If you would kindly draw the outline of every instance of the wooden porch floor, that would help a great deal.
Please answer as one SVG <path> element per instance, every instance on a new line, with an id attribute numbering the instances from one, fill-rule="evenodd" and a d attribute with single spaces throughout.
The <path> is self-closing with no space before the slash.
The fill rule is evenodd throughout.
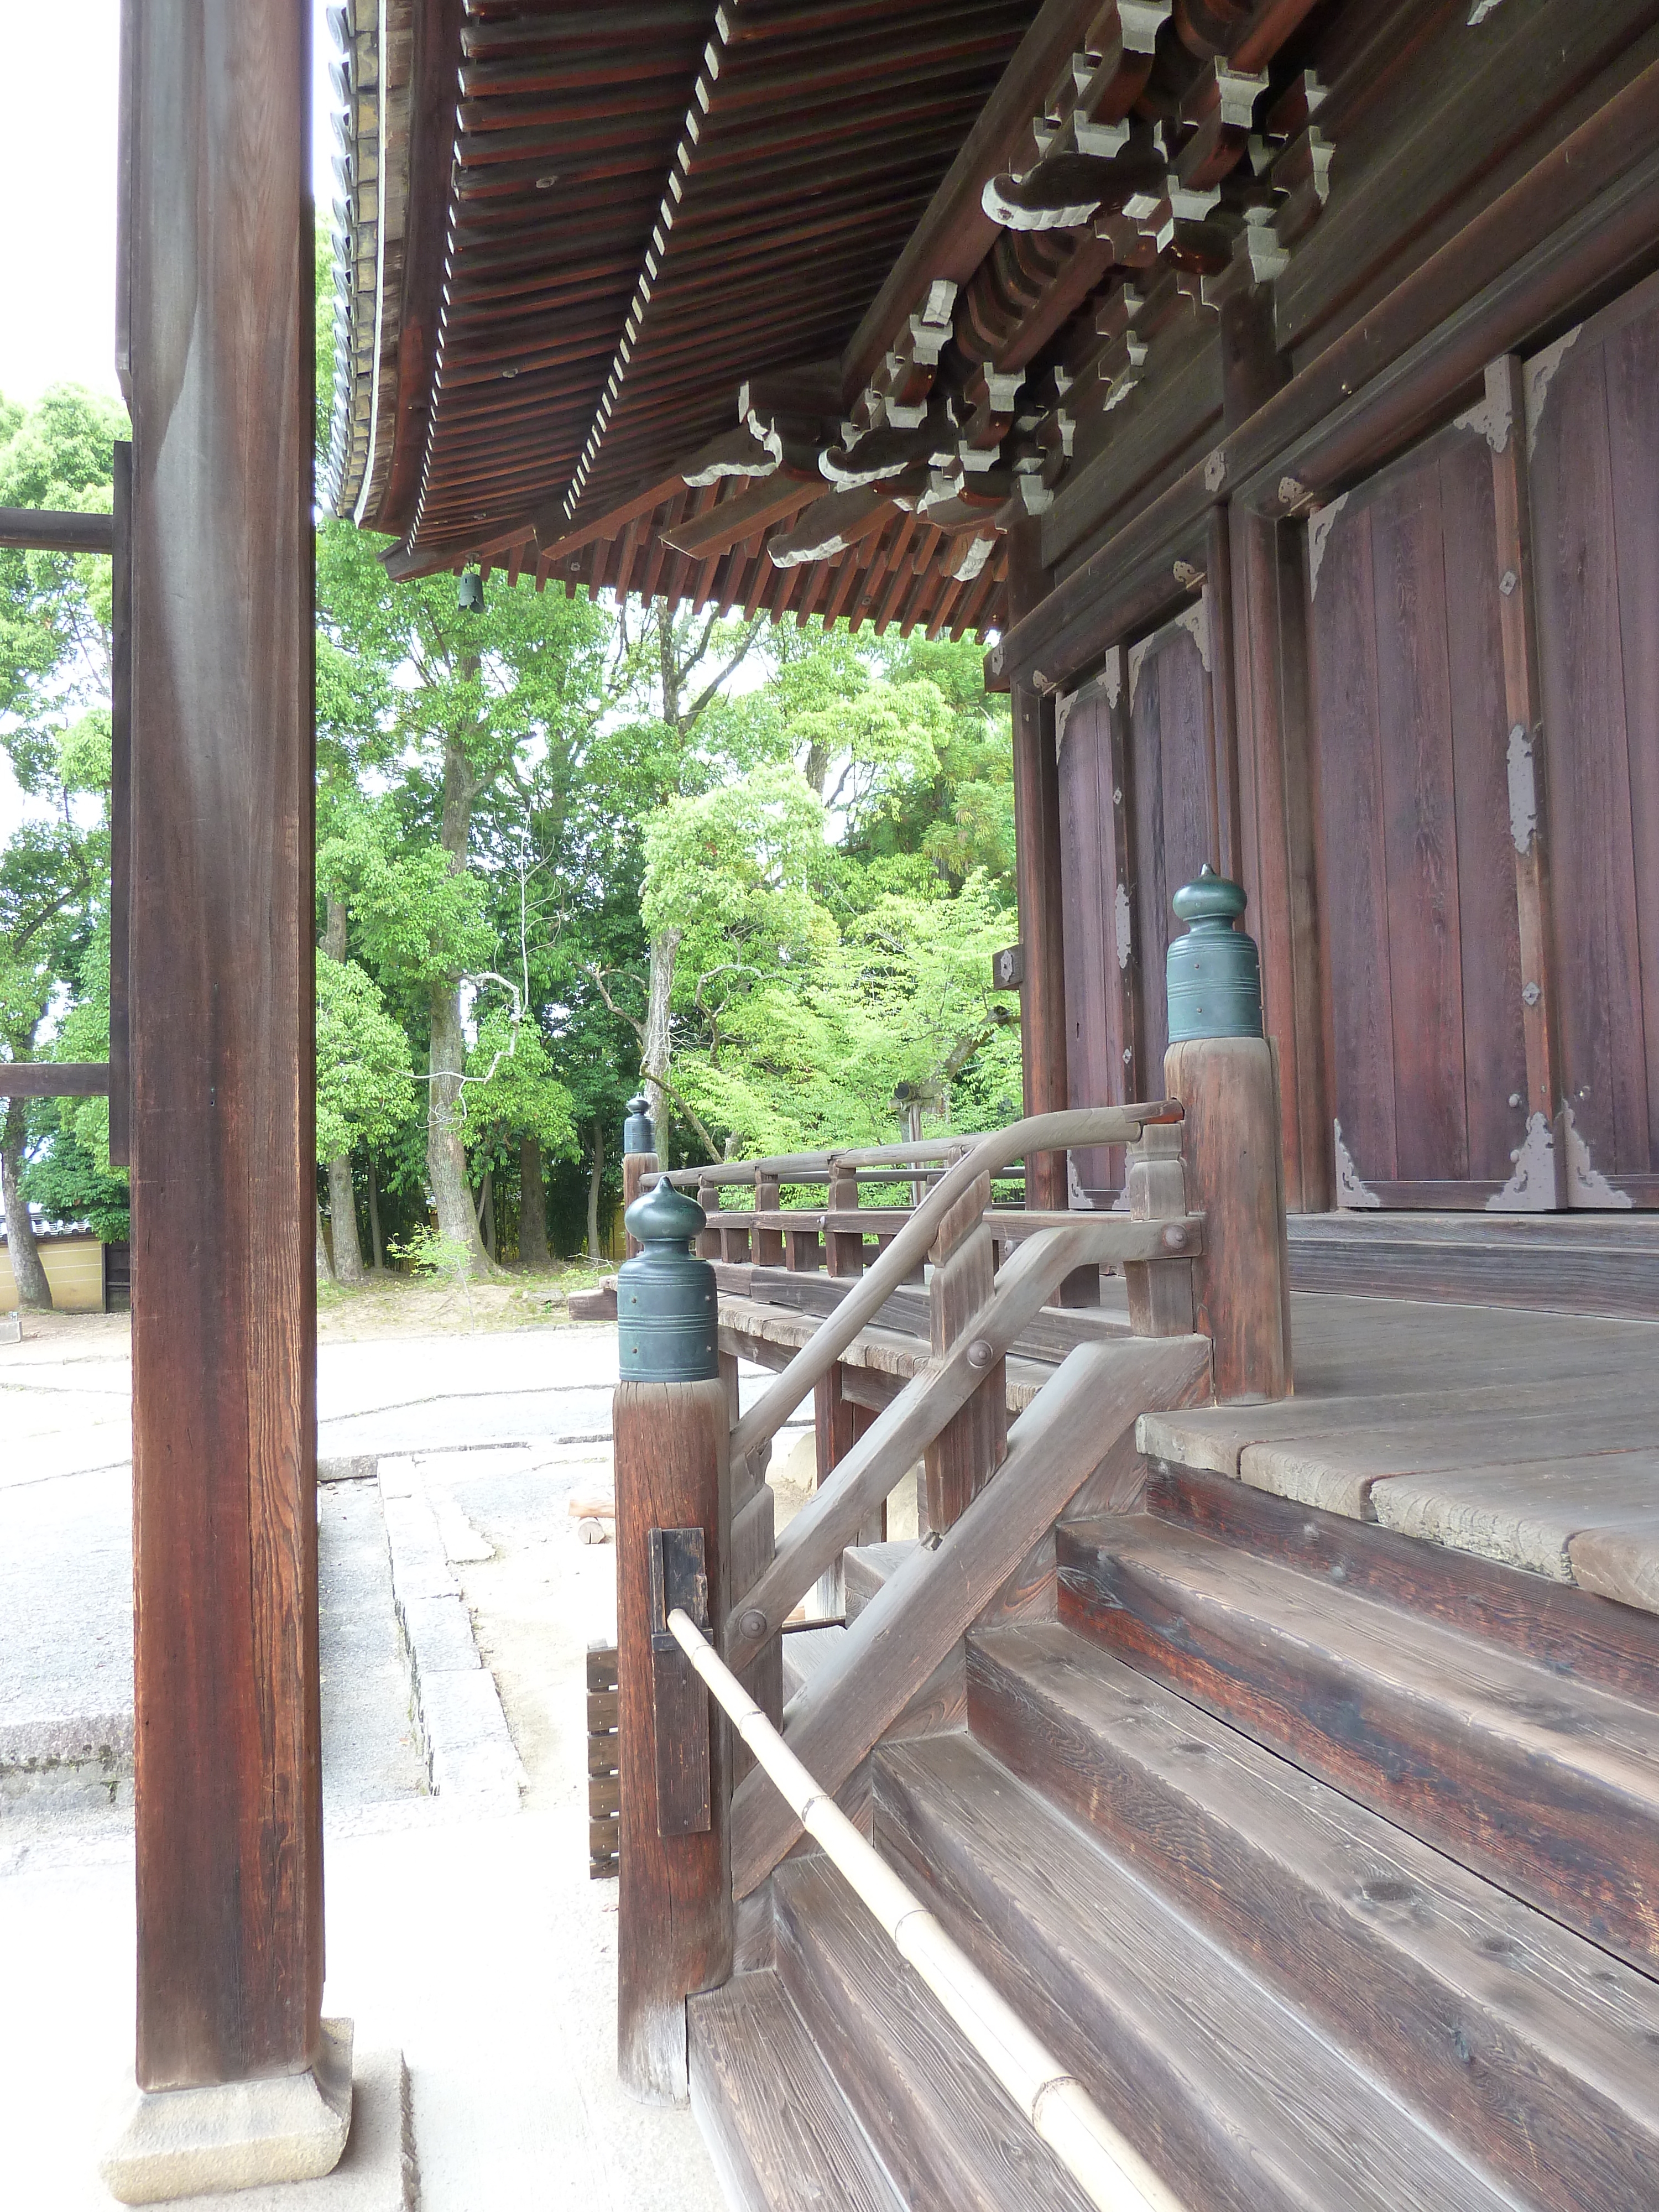
<path id="1" fill-rule="evenodd" d="M 1413 1535 L 1659 1613 L 1659 1322 L 1326 1293 L 1296 1294 L 1292 1300 L 1297 1391 L 1288 1402 L 1145 1416 L 1140 1443 L 1149 1458 L 1221 1474 L 1260 1491 Z"/>

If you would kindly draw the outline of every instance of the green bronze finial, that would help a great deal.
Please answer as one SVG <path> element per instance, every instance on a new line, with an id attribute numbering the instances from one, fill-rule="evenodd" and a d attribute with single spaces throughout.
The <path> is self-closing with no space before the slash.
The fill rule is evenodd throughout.
<path id="1" fill-rule="evenodd" d="M 624 1380 L 678 1381 L 712 1379 L 718 1376 L 717 1294 L 714 1268 L 690 1251 L 690 1242 L 706 1227 L 706 1214 L 699 1204 L 662 1179 L 629 1207 L 624 1216 L 625 1227 L 644 1249 L 619 1268 L 617 1279 L 620 1374 Z"/>
<path id="2" fill-rule="evenodd" d="M 623 1148 L 624 1155 L 653 1155 L 655 1151 L 655 1132 L 649 1109 L 649 1099 L 642 1090 L 628 1101 L 628 1116 L 623 1125 Z"/>
<path id="3" fill-rule="evenodd" d="M 1204 1038 L 1262 1036 L 1260 960 L 1256 945 L 1249 935 L 1233 926 L 1245 910 L 1248 897 L 1240 884 L 1216 875 L 1206 863 L 1197 880 L 1176 891 L 1171 902 L 1176 915 L 1190 925 L 1186 934 L 1170 941 L 1166 963 L 1170 1042 Z"/>

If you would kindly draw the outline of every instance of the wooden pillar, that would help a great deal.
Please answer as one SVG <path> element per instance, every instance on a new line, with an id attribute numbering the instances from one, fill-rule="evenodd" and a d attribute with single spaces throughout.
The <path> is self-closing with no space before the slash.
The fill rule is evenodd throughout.
<path id="1" fill-rule="evenodd" d="M 1236 704 L 1239 730 L 1240 878 L 1250 899 L 1245 924 L 1261 949 L 1264 1024 L 1279 1054 L 1285 1194 L 1295 1211 L 1324 1211 L 1333 1204 L 1334 1152 L 1326 1078 L 1326 988 L 1319 935 L 1313 756 L 1302 526 L 1270 521 L 1236 505 L 1230 514 Z"/>
<path id="2" fill-rule="evenodd" d="M 1212 1342 L 1212 1384 L 1218 1402 L 1282 1398 L 1292 1389 L 1288 1269 L 1277 1071 L 1273 1046 L 1260 1037 L 1203 1038 L 1172 1044 L 1165 1055 L 1165 1090 L 1186 1109 L 1181 1135 L 1184 1203 L 1205 1216 L 1203 1255 L 1192 1263 L 1192 1306 L 1195 1328 Z"/>
<path id="3" fill-rule="evenodd" d="M 138 2083 L 150 2092 L 320 2071 L 323 1918 L 315 1502 L 312 482 L 314 301 L 308 140 L 310 12 L 285 0 L 149 0 L 128 13 L 124 62 L 123 325 L 132 428 L 131 982 L 132 1291 Z"/>
<path id="4" fill-rule="evenodd" d="M 1017 886 L 1024 971 L 1020 992 L 1024 1109 L 1027 1115 L 1065 1109 L 1067 1100 L 1060 873 L 1060 799 L 1052 701 L 1028 685 L 1018 684 L 1012 696 Z M 1008 534 L 1008 618 L 1018 622 L 1046 596 L 1050 580 L 1041 566 L 1039 525 L 1034 521 L 1017 525 Z M 1065 1157 L 1051 1154 L 1027 1162 L 1026 1206 L 1035 1209 L 1064 1209 L 1068 1204 Z"/>
<path id="5" fill-rule="evenodd" d="M 853 1403 L 844 1395 L 842 1366 L 838 1363 L 814 1387 L 814 1425 L 817 1484 L 821 1487 L 876 1417 L 871 1409 Z M 862 1236 L 825 1225 L 824 1245 L 829 1274 L 842 1279 L 860 1276 L 864 1271 Z M 839 1559 L 819 1580 L 815 1596 L 820 1614 L 832 1617 L 844 1611 L 845 1577 Z M 826 1203 L 832 1214 L 856 1211 L 860 1200 L 856 1176 L 853 1170 L 834 1170 L 833 1163 Z M 886 1532 L 885 1501 L 859 1532 L 858 1542 L 869 1543 L 884 1541 Z"/>
<path id="6" fill-rule="evenodd" d="M 623 2085 L 647 2102 L 684 2103 L 688 2094 L 685 1998 L 730 1978 L 732 1950 L 728 1833 L 729 1770 L 722 1729 L 709 1721 L 708 1824 L 688 1830 L 662 1780 L 689 1735 L 682 1707 L 687 1675 L 701 1711 L 708 1701 L 682 1653 L 653 1653 L 650 1540 L 653 1529 L 699 1528 L 703 1534 L 711 1629 L 718 1643 L 728 1601 L 726 1569 L 727 1513 L 721 1500 L 727 1462 L 729 1379 L 685 1382 L 622 1382 L 612 1401 L 617 1516 L 620 1781 L 617 2067 Z M 676 1736 L 659 1738 L 659 1705 Z M 667 1698 L 658 1694 L 669 1674 L 674 1677 Z"/>

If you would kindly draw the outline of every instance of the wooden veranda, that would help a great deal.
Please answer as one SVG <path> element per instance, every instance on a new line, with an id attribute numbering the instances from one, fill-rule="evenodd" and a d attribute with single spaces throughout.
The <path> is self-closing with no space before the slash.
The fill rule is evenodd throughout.
<path id="1" fill-rule="evenodd" d="M 1659 1200 L 1659 0 L 348 0 L 335 9 L 340 295 L 326 504 L 370 530 L 397 578 L 479 565 L 514 586 L 983 636 L 988 681 L 1012 694 L 1020 896 L 1017 971 L 1029 1116 L 1170 1100 L 1024 1156 L 1027 1230 L 930 1214 L 927 1289 L 823 1348 L 868 1265 L 855 1169 L 776 1163 L 757 1217 L 714 1222 L 726 1350 L 810 1367 L 818 1407 L 820 1498 L 807 1527 L 774 1545 L 761 1423 L 699 1401 L 714 1485 L 710 1630 L 797 1749 L 1189 2212 L 1639 2212 L 1659 2162 L 1659 1589 L 1650 1328 Z M 131 462 L 117 476 L 118 664 L 112 1058 L 105 1082 L 133 1177 L 140 2087 L 157 2114 L 177 2092 L 314 2092 L 307 2126 L 319 2169 L 343 2141 L 339 2043 L 321 2021 L 322 1942 L 314 1506 L 311 710 L 312 265 L 305 11 L 278 0 L 130 0 L 125 15 L 119 351 Z M 650 2087 L 690 2086 L 735 2204 L 892 2210 L 1087 2202 L 714 1732 L 696 1966 L 664 1942 L 652 1993 Z M 1206 1093 L 1204 1066 L 1166 1054 L 1169 894 L 1207 861 L 1249 891 L 1268 1059 Z M 682 1837 L 660 1827 L 655 1771 L 623 1792 L 624 1932 L 630 1879 L 669 1881 Z M 932 1540 L 899 1559 L 877 1510 L 919 1453 Z M 623 1504 L 636 1635 L 652 1520 L 644 1488 Z M 782 1636 L 789 1609 L 822 1578 L 845 1626 Z M 761 1217 L 796 1181 L 826 1187 L 811 1229 Z M 1278 1115 L 1229 1152 L 1229 1114 L 1269 1096 Z M 9 541 L 63 543 L 64 519 L 3 518 Z"/>

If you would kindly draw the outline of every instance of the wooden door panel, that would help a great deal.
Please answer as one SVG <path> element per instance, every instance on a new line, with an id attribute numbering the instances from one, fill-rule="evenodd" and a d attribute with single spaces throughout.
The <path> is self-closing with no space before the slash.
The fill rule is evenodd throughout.
<path id="1" fill-rule="evenodd" d="M 1337 1140 L 1371 1183 L 1397 1179 L 1391 990 L 1382 782 L 1376 732 L 1378 687 L 1370 515 L 1364 510 L 1330 526 L 1314 570 L 1312 635 L 1316 672 L 1315 721 L 1320 754 L 1323 869 L 1320 899 L 1326 922 L 1331 988 L 1332 1058 Z"/>
<path id="2" fill-rule="evenodd" d="M 1480 434 L 1448 432 L 1316 518 L 1310 537 L 1310 621 L 1320 807 L 1321 896 L 1330 956 L 1330 1028 L 1339 1185 L 1344 1204 L 1461 1207 L 1518 1202 L 1505 1187 L 1526 1131 L 1526 1076 L 1514 846 L 1510 833 L 1504 698 L 1491 452 Z"/>
<path id="3" fill-rule="evenodd" d="M 1656 1111 L 1659 1111 L 1659 764 L 1656 759 L 1659 646 L 1654 598 L 1659 537 L 1654 492 L 1659 452 L 1653 381 L 1659 374 L 1659 307 L 1624 302 L 1527 369 L 1532 513 L 1557 991 L 1570 1191 L 1574 1204 L 1659 1204 Z"/>
<path id="4" fill-rule="evenodd" d="M 1396 1176 L 1404 1181 L 1467 1180 L 1469 1170 L 1463 1094 L 1463 1003 L 1439 470 L 1432 466 L 1402 476 L 1370 508 L 1379 731 L 1391 1007 L 1409 1008 L 1409 1018 L 1393 1025 Z"/>

